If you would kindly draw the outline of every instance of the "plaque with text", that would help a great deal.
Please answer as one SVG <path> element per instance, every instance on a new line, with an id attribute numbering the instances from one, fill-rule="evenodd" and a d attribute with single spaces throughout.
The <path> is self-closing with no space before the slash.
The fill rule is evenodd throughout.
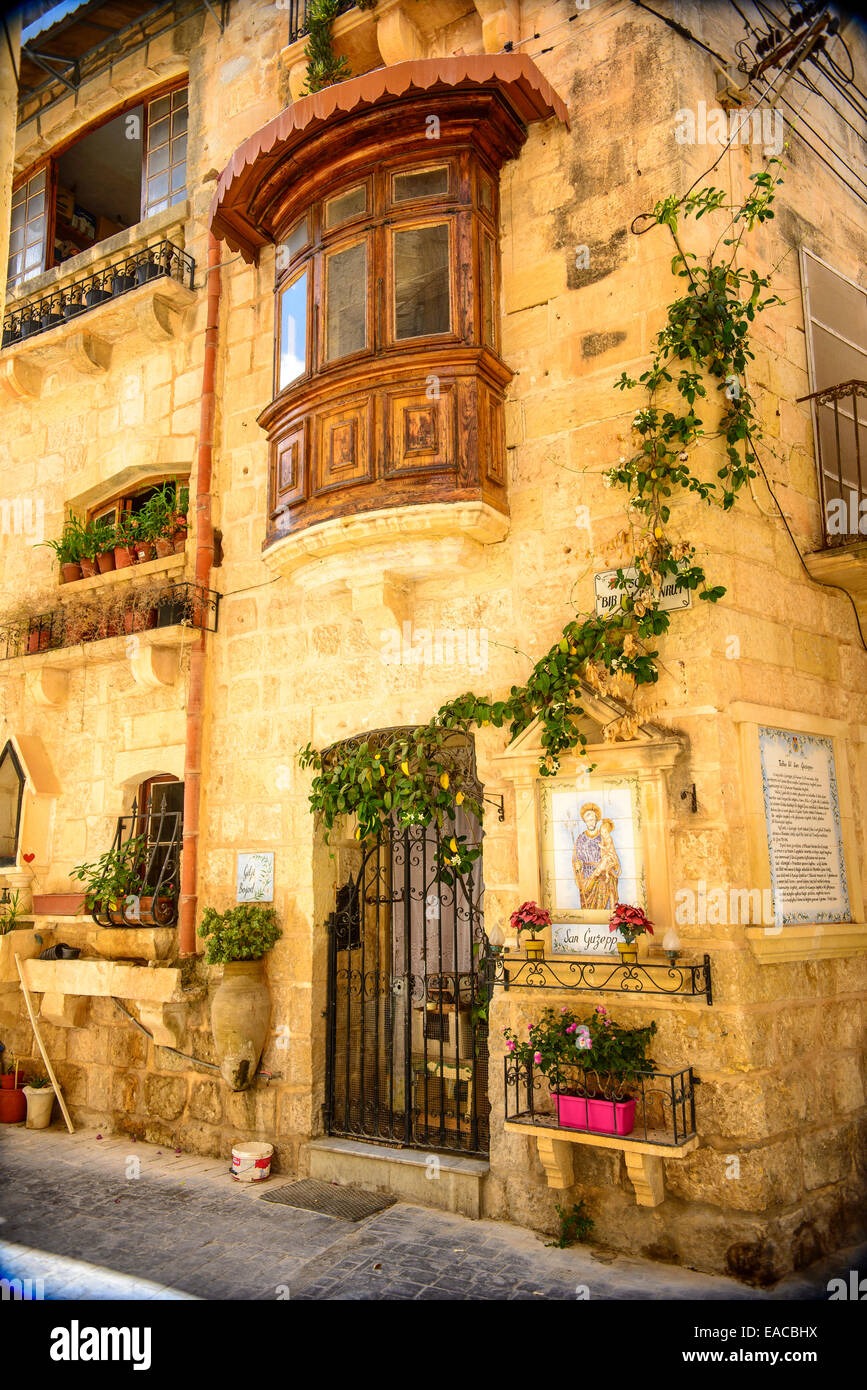
<path id="1" fill-rule="evenodd" d="M 758 730 L 775 921 L 783 924 L 799 922 L 839 922 L 851 920 L 833 745 L 832 739 L 761 726 Z"/>
<path id="2" fill-rule="evenodd" d="M 625 940 L 619 931 L 611 932 L 605 924 L 586 922 L 553 922 L 551 928 L 552 954 L 575 955 L 599 954 L 617 956 L 617 943 Z"/>
<path id="3" fill-rule="evenodd" d="M 268 852 L 240 852 L 237 857 L 237 876 L 236 899 L 237 903 L 248 902 L 261 902 L 272 903 L 274 899 L 274 851 Z"/>

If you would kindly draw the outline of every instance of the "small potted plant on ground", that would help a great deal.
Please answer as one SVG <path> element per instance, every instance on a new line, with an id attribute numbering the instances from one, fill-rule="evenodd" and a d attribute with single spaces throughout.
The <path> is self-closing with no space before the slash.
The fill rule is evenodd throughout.
<path id="1" fill-rule="evenodd" d="M 617 903 L 609 922 L 609 932 L 619 931 L 625 940 L 616 944 L 623 963 L 635 963 L 638 958 L 637 938 L 643 934 L 653 935 L 653 926 L 642 909 L 632 905 Z"/>
<path id="2" fill-rule="evenodd" d="M 215 1049 L 222 1076 L 233 1092 L 245 1089 L 253 1082 L 267 1034 L 270 1011 L 270 997 L 264 975 L 263 958 L 282 935 L 274 908 L 258 902 L 240 904 L 221 913 L 210 907 L 205 909 L 197 934 L 206 940 L 206 959 L 209 964 L 223 964 L 222 981 L 212 1001 L 211 1020 Z"/>
<path id="3" fill-rule="evenodd" d="M 532 901 L 524 903 L 511 914 L 510 923 L 519 940 L 522 933 L 530 934 L 524 943 L 527 959 L 544 959 L 544 941 L 537 937 L 537 933 L 550 926 L 551 922 L 550 913 Z"/>
<path id="4" fill-rule="evenodd" d="M 43 1129 L 49 1127 L 54 1101 L 54 1091 L 50 1081 L 47 1077 L 37 1075 L 31 1078 L 23 1087 L 27 1106 L 25 1128 L 30 1129 Z"/>
<path id="5" fill-rule="evenodd" d="M 656 1022 L 633 1029 L 614 1023 L 604 1006 L 598 1006 L 587 1019 L 582 1019 L 566 1008 L 546 1008 L 537 1022 L 529 1026 L 527 1040 L 519 1040 L 510 1028 L 503 1029 L 508 1053 L 531 1075 L 534 1066 L 547 1078 L 560 1127 L 626 1136 L 634 1129 L 636 1102 L 629 1085 L 655 1073 L 655 1064 L 646 1054 L 656 1030 Z"/>

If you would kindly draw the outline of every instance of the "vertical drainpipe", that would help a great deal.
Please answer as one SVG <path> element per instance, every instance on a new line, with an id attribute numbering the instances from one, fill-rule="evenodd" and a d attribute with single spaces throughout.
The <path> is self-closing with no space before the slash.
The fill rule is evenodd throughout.
<path id="1" fill-rule="evenodd" d="M 199 825 L 201 801 L 203 718 L 207 633 L 200 628 L 191 647 L 189 688 L 187 706 L 185 750 L 182 872 L 181 877 L 179 946 L 181 957 L 196 955 L 196 922 Z M 211 511 L 211 487 L 216 409 L 216 375 L 220 289 L 220 244 L 210 231 L 208 239 L 207 307 L 203 377 L 195 486 L 196 534 L 195 584 L 209 589 L 214 552 L 214 538 Z"/>
<path id="2" fill-rule="evenodd" d="M 11 188 L 14 171 L 18 102 L 18 89 L 17 74 L 20 68 L 20 48 L 21 14 L 6 13 L 0 20 L 0 324 L 5 311 L 6 277 L 8 256 L 11 207 Z"/>

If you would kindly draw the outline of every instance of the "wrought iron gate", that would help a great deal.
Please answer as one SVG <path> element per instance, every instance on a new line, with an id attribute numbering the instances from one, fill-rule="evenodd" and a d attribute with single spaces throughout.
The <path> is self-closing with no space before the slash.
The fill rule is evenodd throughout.
<path id="1" fill-rule="evenodd" d="M 386 830 L 364 854 L 358 871 L 338 890 L 335 910 L 328 919 L 329 947 L 326 1128 L 328 1133 L 435 1150 L 487 1154 L 489 1137 L 488 1068 L 486 1009 L 488 990 L 482 978 L 486 944 L 480 909 L 481 872 L 477 861 L 471 881 L 451 887 L 438 872 L 440 835 L 434 826 Z"/>

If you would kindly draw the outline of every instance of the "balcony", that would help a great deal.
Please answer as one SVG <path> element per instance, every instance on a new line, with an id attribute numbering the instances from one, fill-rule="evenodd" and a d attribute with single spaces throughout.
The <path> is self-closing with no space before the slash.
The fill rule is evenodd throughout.
<path id="1" fill-rule="evenodd" d="M 819 491 L 823 520 L 823 548 L 804 557 L 811 576 L 819 582 L 841 587 L 851 595 L 862 623 L 867 622 L 867 404 L 867 381 L 850 380 L 800 398 L 811 403 L 814 423 Z"/>
<path id="2" fill-rule="evenodd" d="M 14 399 L 39 399 L 46 369 L 64 365 L 83 375 L 99 375 L 110 369 L 113 343 L 137 334 L 146 342 L 163 342 L 176 336 L 183 312 L 194 299 L 195 261 L 183 250 L 183 222 L 186 205 L 179 205 L 107 240 L 32 280 L 25 291 L 9 301 L 4 319 L 0 355 L 0 383 Z"/>
<path id="3" fill-rule="evenodd" d="M 85 662 L 129 661 L 135 683 L 151 689 L 174 684 L 179 670 L 179 648 L 190 642 L 190 630 L 216 632 L 220 594 L 192 583 L 156 580 L 114 588 L 109 596 L 90 591 L 79 600 L 67 601 L 48 611 L 25 614 L 0 625 L 0 663 L 8 663 L 5 670 L 26 673 L 31 680 L 27 693 L 36 704 L 51 706 L 66 703 L 68 670 Z M 152 562 L 154 570 L 172 563 L 173 559 Z"/>
<path id="4" fill-rule="evenodd" d="M 331 30 L 335 55 L 344 57 L 348 66 L 347 76 L 355 76 L 383 66 L 390 66 L 410 60 L 447 56 L 455 51 L 466 54 L 499 53 L 507 51 L 520 37 L 520 0 L 425 0 L 424 5 L 407 0 L 376 0 L 375 5 L 340 0 L 337 17 Z M 293 102 L 307 93 L 307 28 L 308 0 L 290 0 L 288 45 L 281 54 Z"/>

